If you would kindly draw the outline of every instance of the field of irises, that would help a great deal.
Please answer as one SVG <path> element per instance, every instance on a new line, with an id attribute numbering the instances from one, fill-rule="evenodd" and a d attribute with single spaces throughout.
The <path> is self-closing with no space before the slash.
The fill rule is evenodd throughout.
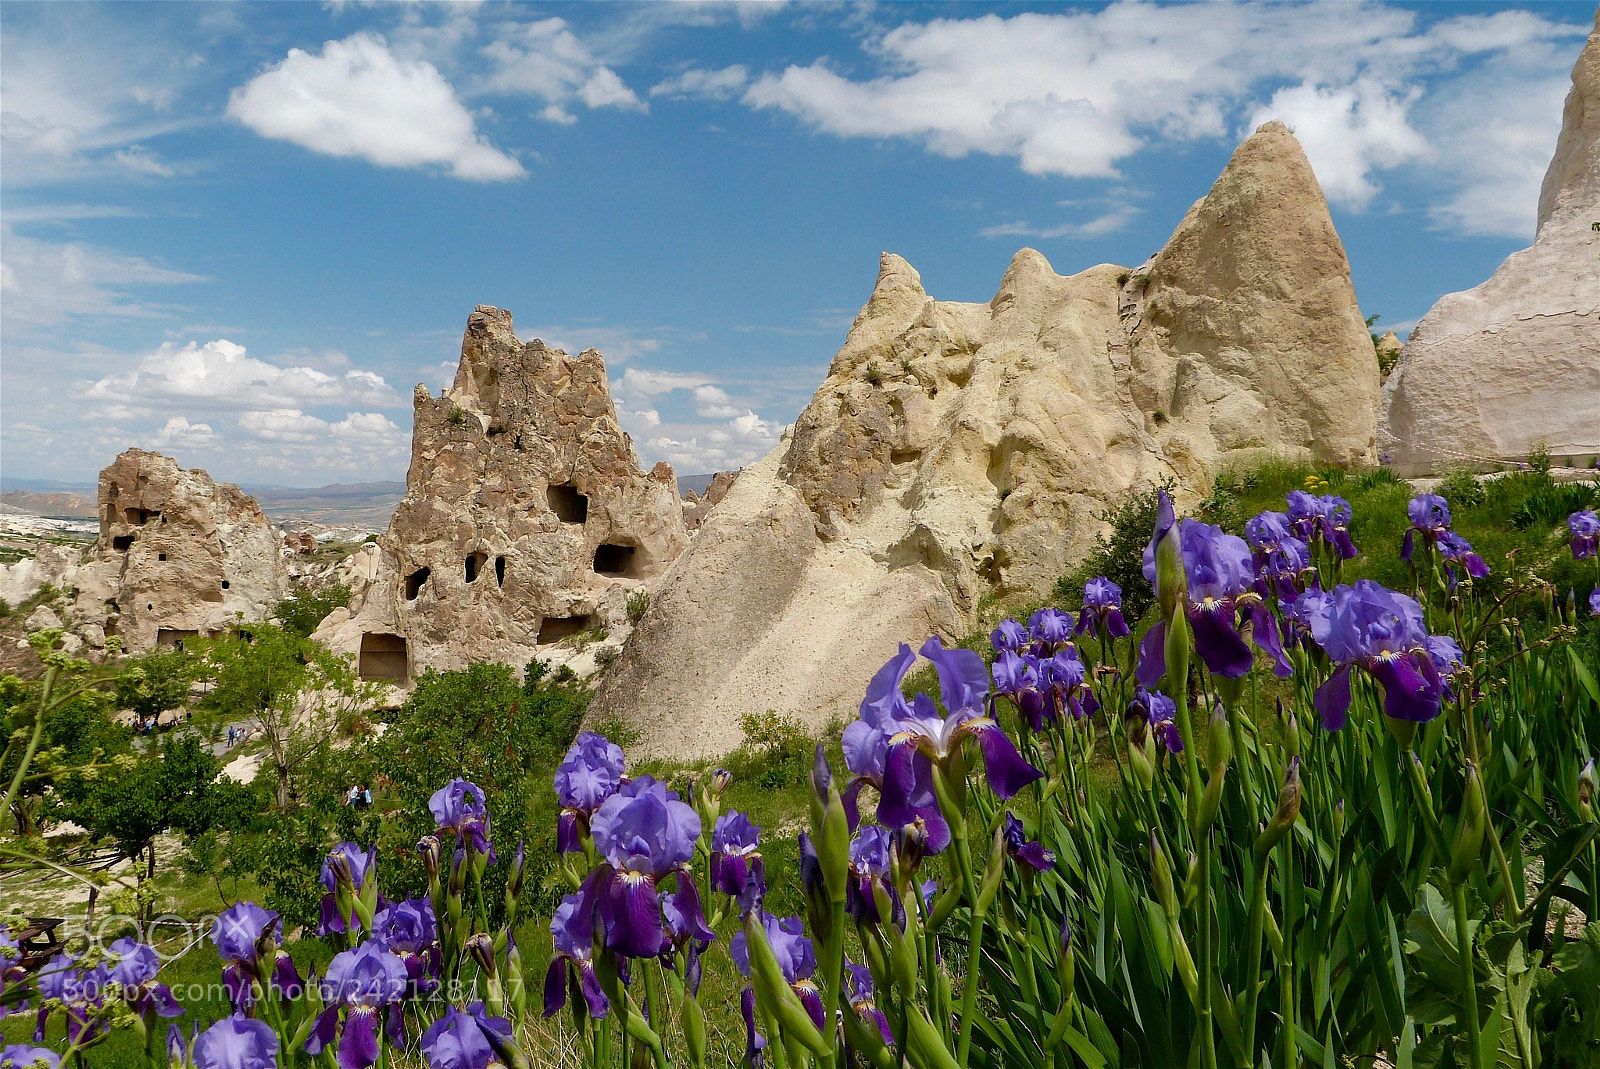
<path id="1" fill-rule="evenodd" d="M 68 1065 L 116 1029 L 137 1034 L 152 1066 L 222 1069 L 328 1065 L 480 1069 L 554 1064 L 554 1036 L 587 1067 L 712 1064 L 701 979 L 711 955 L 728 954 L 742 976 L 743 1063 L 790 1069 L 1003 1067 L 1600 1066 L 1600 922 L 1600 856 L 1591 737 L 1600 744 L 1599 517 L 1582 508 L 1565 519 L 1562 574 L 1582 577 L 1583 594 L 1551 585 L 1546 561 L 1482 556 L 1452 527 L 1451 500 L 1430 492 L 1413 497 L 1399 544 L 1356 544 L 1351 506 L 1339 495 L 1298 490 L 1235 533 L 1176 513 L 1162 493 L 1141 568 L 1157 608 L 1130 628 L 1119 583 L 1092 576 L 1072 613 L 1051 607 L 994 629 L 991 656 L 929 638 L 915 652 L 905 644 L 870 683 L 834 768 L 818 746 L 796 873 L 768 869 L 760 827 L 724 805 L 728 774 L 707 774 L 680 791 L 628 768 L 622 750 L 596 733 L 581 734 L 554 777 L 566 892 L 549 923 L 554 953 L 547 969 L 526 969 L 515 935 L 528 898 L 522 856 L 496 857 L 487 832 L 497 800 L 462 778 L 441 786 L 430 805 L 439 830 L 416 845 L 429 877 L 426 896 L 388 901 L 374 850 L 342 842 L 327 855 L 319 933 L 336 952 L 321 975 L 302 976 L 284 948 L 282 918 L 247 901 L 222 913 L 211 930 L 234 1015 L 181 1028 L 154 950 L 132 939 L 23 970 L 7 935 L 0 1013 L 37 1015 L 37 1043 L 64 1018 L 61 1044 L 5 1046 L 0 1066 Z M 803 889 L 801 916 L 776 917 L 765 908 L 769 881 Z M 1365 555 L 1385 558 L 1390 585 L 1348 575 Z M 484 900 L 485 872 L 508 866 L 503 903 Z M 931 664 L 939 694 L 905 693 Z"/>

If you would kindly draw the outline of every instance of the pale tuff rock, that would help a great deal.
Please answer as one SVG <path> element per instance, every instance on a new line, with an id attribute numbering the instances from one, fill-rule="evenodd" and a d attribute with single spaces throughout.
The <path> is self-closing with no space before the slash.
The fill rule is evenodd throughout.
<path id="1" fill-rule="evenodd" d="M 1394 331 L 1390 330 L 1381 336 L 1375 344 L 1375 352 L 1379 361 L 1380 369 L 1386 366 L 1392 369 L 1403 352 L 1403 344 Z"/>
<path id="2" fill-rule="evenodd" d="M 1132 393 L 1166 456 L 1192 480 L 1218 464 L 1268 453 L 1347 464 L 1374 461 L 1379 380 L 1373 345 L 1356 300 L 1346 256 L 1314 174 L 1295 137 L 1283 123 L 1266 122 L 1238 148 L 1207 196 L 1192 207 L 1163 250 L 1128 281 L 1140 294 L 1137 323 L 1132 332 Z M 1152 416 L 1158 410 L 1167 418 L 1159 425 Z"/>
<path id="3" fill-rule="evenodd" d="M 0 579 L 8 603 L 28 598 L 47 583 L 72 596 L 66 619 L 53 626 L 72 627 L 65 649 L 103 649 L 107 635 L 120 636 L 125 652 L 141 652 L 188 637 L 219 634 L 243 622 L 266 618 L 287 589 L 278 535 L 255 500 L 234 485 L 215 483 L 203 469 L 184 470 L 162 454 L 129 448 L 99 474 L 100 535 L 88 552 L 72 547 L 41 547 L 33 560 L 13 564 Z"/>
<path id="4" fill-rule="evenodd" d="M 627 596 L 661 575 L 688 543 L 673 471 L 666 463 L 641 472 L 631 441 L 617 423 L 602 356 L 592 348 L 574 357 L 536 341 L 518 342 L 508 311 L 480 305 L 469 318 L 455 383 L 436 399 L 421 385 L 415 390 L 413 451 L 406 494 L 385 533 L 352 557 L 340 577 L 355 591 L 350 609 L 330 614 L 315 636 L 333 649 L 355 655 L 364 676 L 401 679 L 428 668 L 455 669 L 485 658 L 521 666 L 535 656 L 548 657 L 561 640 L 597 627 L 625 628 Z"/>
<path id="5" fill-rule="evenodd" d="M 723 471 L 714 474 L 703 495 L 697 495 L 692 491 L 684 498 L 684 516 L 686 527 L 691 531 L 697 530 L 711 510 L 721 501 L 733 484 L 738 472 Z"/>
<path id="6" fill-rule="evenodd" d="M 740 744 L 740 714 L 773 710 L 819 727 L 834 715 L 853 715 L 867 682 L 901 642 L 968 633 L 986 596 L 1044 592 L 1090 549 L 1103 524 L 1095 517 L 1134 487 L 1174 477 L 1182 494 L 1196 495 L 1219 464 L 1254 451 L 1353 463 L 1371 455 L 1376 417 L 1376 360 L 1325 205 L 1297 144 L 1282 126 L 1269 125 L 1242 146 L 1229 169 L 1138 280 L 1111 264 L 1063 277 L 1034 249 L 1017 253 L 992 300 L 981 304 L 934 300 L 906 260 L 885 253 L 872 295 L 794 430 L 773 454 L 742 471 L 668 575 L 596 699 L 591 718 L 619 715 L 643 731 L 642 753 L 687 757 L 715 756 Z"/>
<path id="7" fill-rule="evenodd" d="M 231 484 L 217 484 L 201 469 L 186 470 L 162 455 L 129 448 L 99 474 L 100 532 L 92 562 L 77 569 L 75 615 L 86 619 L 107 616 L 106 629 L 120 636 L 127 651 L 142 651 L 192 635 L 218 634 L 245 622 L 266 618 L 287 589 L 277 535 L 255 499 Z"/>
<path id="8" fill-rule="evenodd" d="M 1461 465 L 1488 466 L 1519 460 L 1543 448 L 1558 462 L 1589 466 L 1600 453 L 1600 234 L 1593 227 L 1600 219 L 1600 17 L 1574 69 L 1560 136 L 1540 194 L 1536 243 L 1508 257 L 1491 278 L 1473 289 L 1443 296 L 1413 330 L 1401 360 L 1383 390 L 1383 446 L 1402 475 L 1422 474 Z"/>

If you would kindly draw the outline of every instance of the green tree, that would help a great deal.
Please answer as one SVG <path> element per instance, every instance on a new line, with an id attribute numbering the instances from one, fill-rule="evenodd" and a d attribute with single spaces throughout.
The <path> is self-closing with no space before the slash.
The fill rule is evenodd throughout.
<path id="1" fill-rule="evenodd" d="M 582 688 L 546 681 L 544 664 L 533 661 L 520 685 L 507 665 L 477 663 L 460 672 L 426 672 L 383 736 L 370 747 L 373 765 L 387 781 L 395 808 L 385 814 L 381 836 L 388 876 L 416 893 L 426 885 L 413 845 L 435 827 L 427 805 L 431 795 L 451 779 L 460 776 L 478 784 L 487 795 L 493 849 L 508 862 L 520 841 L 527 841 L 529 886 L 537 886 L 555 861 L 554 834 L 558 812 L 551 783 L 553 771 L 576 734 L 590 697 Z M 489 869 L 491 882 L 504 881 L 505 865 Z M 499 886 L 485 887 L 489 902 L 499 902 Z"/>
<path id="2" fill-rule="evenodd" d="M 194 836 L 219 828 L 236 827 L 247 821 L 253 807 L 249 790 L 231 780 L 218 778 L 221 764 L 194 733 L 185 733 L 144 752 L 126 752 L 111 759 L 109 768 L 74 769 L 58 777 L 55 815 L 81 825 L 97 838 L 109 838 L 122 858 L 145 861 L 139 877 L 141 883 L 154 876 L 156 864 L 154 838 L 171 830 Z"/>
<path id="3" fill-rule="evenodd" d="M 251 627 L 247 635 L 217 639 L 207 645 L 204 654 L 213 673 L 214 687 L 202 702 L 208 711 L 225 723 L 244 722 L 261 737 L 266 747 L 266 759 L 276 779 L 275 795 L 278 806 L 287 806 L 294 800 L 296 771 L 313 755 L 329 745 L 337 730 L 349 726 L 351 719 L 374 704 L 377 688 L 359 681 L 346 658 L 334 654 L 301 635 L 268 623 Z"/>
<path id="4" fill-rule="evenodd" d="M 128 659 L 116 682 L 116 700 L 120 707 L 130 709 L 142 720 L 157 718 L 161 712 L 180 707 L 187 702 L 196 668 L 190 654 L 181 649 L 174 648 Z"/>
<path id="5" fill-rule="evenodd" d="M 29 835 L 36 832 L 42 799 L 52 788 L 60 771 L 70 768 L 97 765 L 131 750 L 133 734 L 129 728 L 111 719 L 115 704 L 107 693 L 90 689 L 71 696 L 46 716 L 41 735 L 40 746 L 11 805 L 11 815 L 18 834 Z M 0 724 L 10 742 L 0 760 L 0 782 L 10 784 L 22 761 L 27 747 L 21 744 L 33 731 L 39 700 L 39 684 L 10 674 L 0 675 Z"/>

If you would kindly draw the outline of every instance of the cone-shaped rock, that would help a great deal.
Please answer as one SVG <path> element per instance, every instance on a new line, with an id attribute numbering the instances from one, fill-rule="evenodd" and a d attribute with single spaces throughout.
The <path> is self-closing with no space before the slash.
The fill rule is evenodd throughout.
<path id="1" fill-rule="evenodd" d="M 1379 382 L 1373 345 L 1356 300 L 1345 250 L 1336 232 L 1321 189 L 1299 143 L 1287 127 L 1276 121 L 1264 124 L 1238 148 L 1208 194 L 1192 207 L 1163 250 L 1129 282 L 1142 301 L 1133 335 L 1135 398 L 1143 409 L 1166 416 L 1158 435 L 1175 463 L 1195 457 L 1209 465 L 1262 452 L 1350 464 L 1374 459 Z"/>
<path id="2" fill-rule="evenodd" d="M 1546 450 L 1556 462 L 1589 467 L 1600 453 L 1600 230 L 1600 44 L 1600 17 L 1575 66 L 1560 136 L 1540 194 L 1536 243 L 1508 257 L 1491 278 L 1473 289 L 1443 296 L 1413 330 L 1397 368 L 1384 385 L 1382 446 L 1401 473 L 1411 475 L 1458 466 L 1497 466 Z"/>

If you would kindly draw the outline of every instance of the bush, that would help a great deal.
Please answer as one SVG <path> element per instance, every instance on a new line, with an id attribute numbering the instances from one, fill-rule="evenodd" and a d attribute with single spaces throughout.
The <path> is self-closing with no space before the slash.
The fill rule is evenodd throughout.
<path id="1" fill-rule="evenodd" d="M 628 619 L 631 625 L 637 626 L 648 609 L 650 602 L 650 593 L 646 590 L 641 589 L 631 592 L 628 597 L 626 609 Z"/>
<path id="2" fill-rule="evenodd" d="M 1078 568 L 1057 582 L 1053 597 L 1058 604 L 1075 606 L 1081 602 L 1084 585 L 1091 578 L 1103 576 L 1118 584 L 1123 590 L 1123 611 L 1130 624 L 1137 622 L 1154 602 L 1150 586 L 1143 578 L 1143 552 L 1150 538 L 1159 504 L 1158 490 L 1174 488 L 1170 479 L 1161 484 L 1133 491 L 1121 502 L 1095 517 L 1111 526 L 1111 532 L 1098 536 L 1095 548 Z"/>
<path id="3" fill-rule="evenodd" d="M 728 768 L 739 779 L 744 779 L 768 790 L 781 790 L 804 782 L 812 768 L 817 739 L 804 730 L 798 720 L 769 711 L 762 714 L 746 714 L 740 718 L 745 741 L 729 759 Z"/>
<path id="4" fill-rule="evenodd" d="M 1446 498 L 1454 510 L 1471 509 L 1484 504 L 1488 497 L 1488 493 L 1483 482 L 1474 473 L 1464 470 L 1459 470 L 1449 474 L 1439 485 L 1434 492 Z"/>
<path id="5" fill-rule="evenodd" d="M 155 652 L 127 660 L 116 684 L 116 699 L 119 706 L 131 710 L 142 720 L 158 717 L 160 713 L 178 708 L 187 702 L 196 667 L 190 655 L 183 650 L 175 649 Z"/>
<path id="6" fill-rule="evenodd" d="M 336 609 L 349 606 L 351 595 L 349 588 L 343 585 L 334 585 L 320 590 L 303 589 L 289 598 L 279 601 L 274 609 L 274 616 L 288 632 L 301 637 L 309 637 L 329 614 Z"/>
<path id="7" fill-rule="evenodd" d="M 1516 527 L 1524 529 L 1534 526 L 1551 527 L 1564 524 L 1571 513 L 1596 507 L 1600 502 L 1600 484 L 1590 482 L 1559 484 L 1552 482 L 1547 486 L 1538 486 L 1513 509 L 1511 517 Z"/>

